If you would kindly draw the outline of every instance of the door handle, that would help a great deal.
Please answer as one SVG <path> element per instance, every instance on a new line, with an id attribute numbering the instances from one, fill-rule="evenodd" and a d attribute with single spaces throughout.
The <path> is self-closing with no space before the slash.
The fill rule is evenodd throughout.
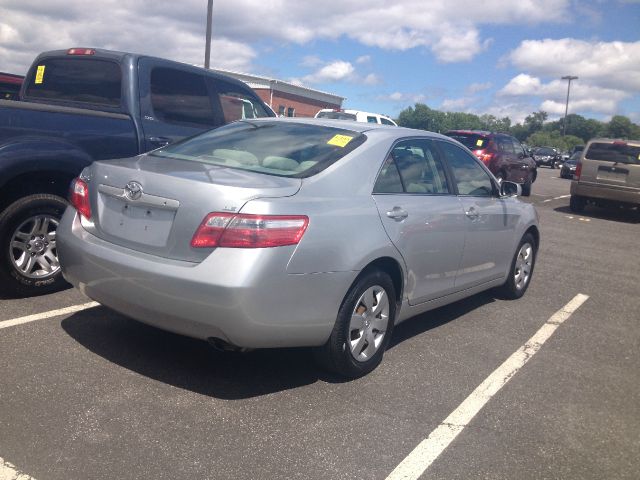
<path id="1" fill-rule="evenodd" d="M 161 136 L 162 137 L 149 137 L 148 141 L 159 146 L 165 146 L 171 143 L 171 139 L 169 137 L 165 137 Z"/>
<path id="2" fill-rule="evenodd" d="M 478 219 L 480 214 L 479 213 L 474 207 L 470 207 L 467 211 L 465 211 L 466 216 L 472 220 L 474 220 Z"/>
<path id="3" fill-rule="evenodd" d="M 407 218 L 409 213 L 405 210 L 401 208 L 396 206 L 391 210 L 386 212 L 387 217 L 388 217 L 397 221 L 401 221 Z"/>

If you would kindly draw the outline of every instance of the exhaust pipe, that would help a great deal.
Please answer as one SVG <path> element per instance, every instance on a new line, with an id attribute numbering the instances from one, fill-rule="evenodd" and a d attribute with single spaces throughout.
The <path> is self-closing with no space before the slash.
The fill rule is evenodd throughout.
<path id="1" fill-rule="evenodd" d="M 251 351 L 253 349 L 241 347 L 231 344 L 226 341 L 216 337 L 209 337 L 207 340 L 210 345 L 217 351 L 222 352 L 238 352 L 242 353 Z"/>

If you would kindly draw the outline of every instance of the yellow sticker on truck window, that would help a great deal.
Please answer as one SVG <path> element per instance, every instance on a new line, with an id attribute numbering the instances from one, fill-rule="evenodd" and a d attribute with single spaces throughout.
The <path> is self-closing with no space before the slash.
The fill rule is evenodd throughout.
<path id="1" fill-rule="evenodd" d="M 45 66 L 40 64 L 37 68 L 35 80 L 35 84 L 42 84 L 45 70 Z"/>
<path id="2" fill-rule="evenodd" d="M 354 137 L 349 136 L 345 135 L 336 135 L 330 139 L 327 143 L 327 144 L 336 146 L 341 147 L 345 147 Z"/>
<path id="3" fill-rule="evenodd" d="M 481 147 L 483 146 L 484 140 L 482 139 L 478 139 L 476 142 L 476 146 Z"/>

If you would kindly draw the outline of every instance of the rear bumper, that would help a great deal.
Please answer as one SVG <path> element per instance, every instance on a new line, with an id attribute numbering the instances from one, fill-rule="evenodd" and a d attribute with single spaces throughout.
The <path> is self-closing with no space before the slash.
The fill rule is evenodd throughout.
<path id="1" fill-rule="evenodd" d="M 149 255 L 108 243 L 84 230 L 74 209 L 68 208 L 58 228 L 58 251 L 64 277 L 89 297 L 127 316 L 162 329 L 200 339 L 219 338 L 233 345 L 250 348 L 312 346 L 324 344 L 334 326 L 339 305 L 358 272 L 302 274 L 286 274 L 286 266 L 295 247 L 285 247 L 266 249 L 216 249 L 201 263 L 182 262 Z"/>
<path id="2" fill-rule="evenodd" d="M 635 205 L 640 205 L 640 189 L 636 189 L 599 184 L 592 184 L 573 180 L 571 184 L 570 194 L 598 200 L 602 200 L 625 203 Z"/>

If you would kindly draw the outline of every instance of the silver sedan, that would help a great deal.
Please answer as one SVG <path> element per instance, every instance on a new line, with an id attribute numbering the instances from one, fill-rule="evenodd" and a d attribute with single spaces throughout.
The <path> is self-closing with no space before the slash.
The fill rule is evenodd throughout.
<path id="1" fill-rule="evenodd" d="M 379 365 L 395 324 L 410 317 L 491 288 L 500 296 L 516 299 L 524 294 L 531 280 L 540 236 L 535 208 L 518 200 L 519 186 L 505 181 L 500 186 L 490 172 L 463 146 L 447 137 L 424 131 L 333 120 L 269 119 L 241 121 L 134 158 L 94 162 L 72 183 L 69 206 L 58 228 L 58 250 L 64 277 L 91 298 L 136 320 L 231 349 L 310 346 L 323 366 L 349 378 L 364 375 Z"/>

